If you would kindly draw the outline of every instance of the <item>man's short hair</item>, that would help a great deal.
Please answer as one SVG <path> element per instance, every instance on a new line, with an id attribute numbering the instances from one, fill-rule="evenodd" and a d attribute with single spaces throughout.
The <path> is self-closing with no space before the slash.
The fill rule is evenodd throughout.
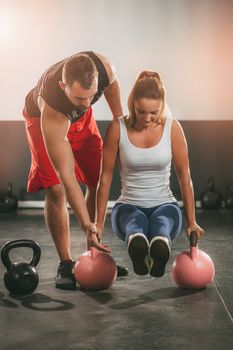
<path id="1" fill-rule="evenodd" d="M 98 72 L 96 67 L 92 58 L 85 54 L 81 53 L 73 56 L 66 61 L 63 67 L 62 75 L 62 79 L 68 86 L 72 86 L 72 84 L 76 81 L 78 81 L 81 86 L 85 89 L 90 89 L 93 83 L 94 79 L 98 76 Z"/>

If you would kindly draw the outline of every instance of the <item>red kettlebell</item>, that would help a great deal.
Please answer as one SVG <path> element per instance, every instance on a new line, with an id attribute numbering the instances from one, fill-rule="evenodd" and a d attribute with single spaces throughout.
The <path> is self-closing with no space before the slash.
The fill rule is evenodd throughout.
<path id="1" fill-rule="evenodd" d="M 102 252 L 92 246 L 91 249 L 86 252 L 79 257 L 75 265 L 74 270 L 75 279 L 79 284 L 82 288 L 90 290 L 102 290 L 111 287 L 116 278 L 117 273 L 116 264 L 112 257 L 107 253 Z"/>
<path id="2" fill-rule="evenodd" d="M 197 242 L 198 240 L 196 232 L 192 232 L 190 236 L 190 250 L 185 251 L 178 255 L 175 260 L 173 264 L 172 271 L 172 275 L 173 279 L 177 286 L 181 288 L 200 289 L 204 288 L 213 280 L 215 272 L 214 264 L 210 256 L 203 251 L 198 249 Z"/>

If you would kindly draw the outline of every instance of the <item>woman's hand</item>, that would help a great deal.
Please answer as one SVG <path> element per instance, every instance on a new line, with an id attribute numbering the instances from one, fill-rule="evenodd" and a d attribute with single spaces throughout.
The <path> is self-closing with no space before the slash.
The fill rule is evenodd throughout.
<path id="1" fill-rule="evenodd" d="M 204 229 L 199 226 L 195 221 L 194 224 L 193 222 L 190 226 L 189 224 L 186 231 L 189 238 L 191 233 L 191 232 L 195 231 L 197 235 L 198 239 L 203 235 L 204 235 Z"/>

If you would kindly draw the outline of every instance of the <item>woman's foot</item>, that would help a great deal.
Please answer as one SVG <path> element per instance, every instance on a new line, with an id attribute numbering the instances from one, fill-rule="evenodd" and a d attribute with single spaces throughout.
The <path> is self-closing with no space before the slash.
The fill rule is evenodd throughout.
<path id="1" fill-rule="evenodd" d="M 134 272 L 139 275 L 144 275 L 148 274 L 149 270 L 149 257 L 148 255 L 149 243 L 147 239 L 144 235 L 140 233 L 135 233 L 137 234 L 134 234 L 129 237 L 128 248 L 128 252 L 132 262 L 133 266 Z"/>
<path id="2" fill-rule="evenodd" d="M 170 244 L 169 240 L 166 237 L 158 236 L 152 239 L 150 243 L 149 249 L 150 261 L 150 275 L 154 277 L 161 277 L 164 275 L 165 271 L 166 265 L 169 259 L 171 253 Z"/>

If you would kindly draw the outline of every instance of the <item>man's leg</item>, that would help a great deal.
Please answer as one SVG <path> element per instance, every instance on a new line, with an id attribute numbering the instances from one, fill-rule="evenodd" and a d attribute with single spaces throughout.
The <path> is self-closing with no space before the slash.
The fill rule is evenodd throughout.
<path id="1" fill-rule="evenodd" d="M 69 219 L 69 215 L 67 207 L 66 198 L 64 190 L 61 185 L 54 185 L 47 189 L 46 188 L 45 201 L 45 206 L 44 211 L 45 219 L 47 226 L 55 245 L 58 254 L 60 259 L 60 262 L 56 279 L 55 280 L 55 287 L 62 289 L 68 289 L 68 290 L 76 288 L 76 284 L 73 273 L 74 261 L 73 263 L 70 248 L 70 234 Z"/>
<path id="2" fill-rule="evenodd" d="M 44 212 L 46 224 L 54 242 L 58 254 L 61 261 L 66 260 L 72 260 L 70 249 L 70 239 L 69 218 L 69 214 L 67 208 L 66 199 L 64 191 L 61 185 L 56 185 L 46 189 L 45 195 L 45 205 Z"/>
<path id="3" fill-rule="evenodd" d="M 69 289 L 75 289 L 75 283 L 72 271 L 74 264 L 71 257 L 70 246 L 69 216 L 67 209 L 65 193 L 63 187 L 62 187 L 49 158 L 48 157 L 40 127 L 40 118 L 30 118 L 24 109 L 24 118 L 27 136 L 31 154 L 31 166 L 28 181 L 28 192 L 37 192 L 41 189 L 45 189 L 45 207 L 44 211 L 46 223 L 53 240 L 60 259 L 61 261 L 59 265 L 57 278 L 55 283 L 58 288 Z"/>

